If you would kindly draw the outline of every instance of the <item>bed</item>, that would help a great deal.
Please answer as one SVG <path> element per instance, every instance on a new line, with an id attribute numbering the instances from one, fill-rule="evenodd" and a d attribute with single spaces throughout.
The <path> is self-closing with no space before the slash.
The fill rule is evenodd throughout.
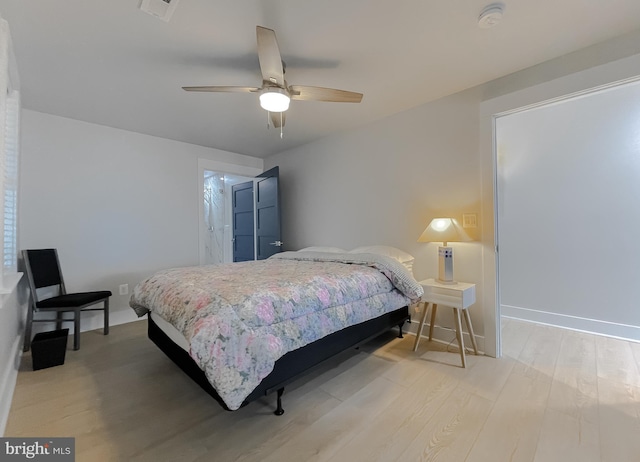
<path id="1" fill-rule="evenodd" d="M 282 394 L 286 385 L 326 360 L 347 349 L 355 347 L 396 326 L 401 327 L 409 318 L 408 305 L 422 296 L 422 288 L 403 264 L 388 256 L 370 253 L 347 253 L 304 251 L 279 253 L 266 260 L 218 265 L 178 268 L 158 272 L 136 286 L 130 304 L 139 316 L 148 315 L 148 336 L 159 348 L 227 410 L 235 410 L 264 395 L 277 392 L 276 414 L 282 415 Z"/>

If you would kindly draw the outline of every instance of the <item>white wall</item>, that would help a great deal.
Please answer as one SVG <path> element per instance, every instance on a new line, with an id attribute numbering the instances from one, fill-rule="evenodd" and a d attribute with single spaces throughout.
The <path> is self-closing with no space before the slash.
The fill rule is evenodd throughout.
<path id="1" fill-rule="evenodd" d="M 437 243 L 418 243 L 417 239 L 432 218 L 439 215 L 454 216 L 461 220 L 463 213 L 480 211 L 480 184 L 478 146 L 479 107 L 480 97 L 478 91 L 466 91 L 398 114 L 362 128 L 324 139 L 265 159 L 265 169 L 279 164 L 282 196 L 283 238 L 286 249 L 296 249 L 311 245 L 327 245 L 350 248 L 362 245 L 383 244 L 396 246 L 416 256 L 414 271 L 418 280 L 437 275 Z M 455 277 L 459 280 L 478 283 L 482 280 L 481 245 L 476 243 L 454 243 Z M 483 334 L 482 307 L 479 302 L 471 311 L 479 337 Z M 438 323 L 450 327 L 454 325 L 449 310 L 440 310 Z M 448 342 L 455 337 L 453 333 L 446 331 L 441 333 Z"/>
<path id="2" fill-rule="evenodd" d="M 68 291 L 111 290 L 114 294 L 111 300 L 112 324 L 136 319 L 128 304 L 129 296 L 120 296 L 117 291 L 120 284 L 128 284 L 131 291 L 136 283 L 158 269 L 199 264 L 198 228 L 199 220 L 198 157 L 251 167 L 261 168 L 264 161 L 260 159 L 83 122 L 37 112 L 25 110 L 23 114 L 19 236 L 21 248 L 57 247 Z M 83 316 L 83 330 L 102 327 L 101 312 L 92 317 Z"/>
<path id="3" fill-rule="evenodd" d="M 640 84 L 636 82 L 497 118 L 496 125 L 498 156 L 498 170 L 501 304 L 503 314 L 612 335 L 640 340 L 640 317 L 635 296 L 640 274 L 640 239 L 640 213 L 637 206 L 640 189 Z"/>

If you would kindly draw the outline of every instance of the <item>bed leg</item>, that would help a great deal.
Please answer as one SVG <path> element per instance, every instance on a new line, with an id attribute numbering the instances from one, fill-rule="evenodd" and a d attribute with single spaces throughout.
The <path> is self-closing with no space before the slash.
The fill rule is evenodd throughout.
<path id="1" fill-rule="evenodd" d="M 403 326 L 405 322 L 406 321 L 402 321 L 402 322 L 398 324 L 399 330 L 398 338 L 404 338 L 403 333 Z"/>
<path id="2" fill-rule="evenodd" d="M 274 414 L 279 416 L 284 414 L 284 411 L 282 407 L 282 396 L 284 392 L 284 387 L 277 390 L 277 408 L 274 412 Z"/>

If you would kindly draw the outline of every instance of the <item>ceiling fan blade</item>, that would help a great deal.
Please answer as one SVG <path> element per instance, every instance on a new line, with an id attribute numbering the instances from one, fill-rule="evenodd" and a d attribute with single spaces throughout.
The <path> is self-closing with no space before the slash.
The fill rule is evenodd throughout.
<path id="1" fill-rule="evenodd" d="M 258 50 L 259 61 L 262 74 L 264 81 L 272 83 L 284 88 L 285 84 L 284 79 L 284 70 L 281 56 L 274 31 L 260 26 L 256 26 Z"/>
<path id="2" fill-rule="evenodd" d="M 308 86 L 300 86 L 294 85 L 290 87 L 291 99 L 296 100 L 306 100 L 332 102 L 343 102 L 358 103 L 362 101 L 363 94 L 359 93 L 342 90 L 328 88 Z"/>
<path id="3" fill-rule="evenodd" d="M 191 86 L 187 87 L 182 87 L 185 91 L 208 92 L 257 92 L 261 88 L 253 87 L 231 86 Z"/>
<path id="4" fill-rule="evenodd" d="M 284 127 L 286 120 L 286 115 L 284 112 L 278 113 L 274 112 L 270 112 L 270 117 L 271 123 L 274 128 L 277 128 Z"/>

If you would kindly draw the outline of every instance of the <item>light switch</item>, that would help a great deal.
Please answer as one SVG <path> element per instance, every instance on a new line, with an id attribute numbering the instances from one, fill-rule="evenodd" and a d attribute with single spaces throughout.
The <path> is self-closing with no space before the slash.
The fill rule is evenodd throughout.
<path id="1" fill-rule="evenodd" d="M 467 213 L 463 214 L 463 228 L 477 228 L 477 214 L 473 213 Z"/>

